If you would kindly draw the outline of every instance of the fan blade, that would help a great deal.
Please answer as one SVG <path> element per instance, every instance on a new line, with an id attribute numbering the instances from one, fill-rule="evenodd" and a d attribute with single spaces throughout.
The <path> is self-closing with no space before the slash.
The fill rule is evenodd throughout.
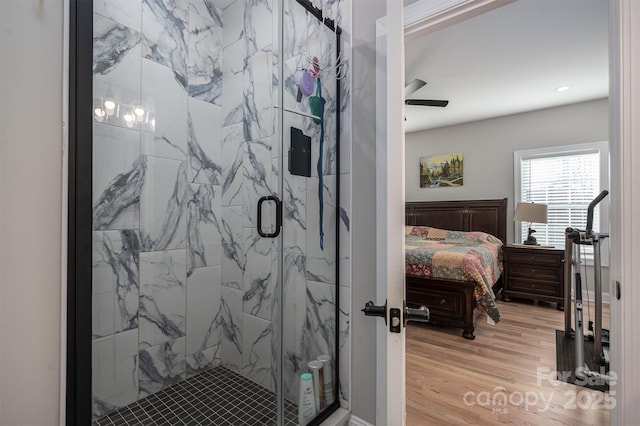
<path id="1" fill-rule="evenodd" d="M 450 101 L 446 100 L 437 100 L 417 99 L 408 99 L 404 101 L 406 105 L 426 106 L 441 107 L 446 107 Z"/>
<path id="2" fill-rule="evenodd" d="M 413 79 L 409 84 L 405 86 L 405 98 L 407 97 L 427 84 L 425 81 L 418 79 Z"/>

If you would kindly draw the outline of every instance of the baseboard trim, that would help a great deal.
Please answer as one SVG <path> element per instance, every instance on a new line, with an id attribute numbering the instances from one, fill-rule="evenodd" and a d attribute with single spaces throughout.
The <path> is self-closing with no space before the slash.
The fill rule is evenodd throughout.
<path id="1" fill-rule="evenodd" d="M 373 425 L 362 419 L 356 416 L 352 415 L 351 414 L 348 425 L 351 426 L 373 426 Z"/>
<path id="2" fill-rule="evenodd" d="M 321 426 L 347 426 L 349 420 L 350 414 L 347 410 L 343 408 L 339 408 L 330 416 L 321 423 Z"/>

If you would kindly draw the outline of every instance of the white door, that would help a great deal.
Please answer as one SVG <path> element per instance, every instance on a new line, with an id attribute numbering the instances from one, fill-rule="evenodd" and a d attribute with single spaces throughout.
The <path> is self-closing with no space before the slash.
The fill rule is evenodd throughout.
<path id="1" fill-rule="evenodd" d="M 377 254 L 376 258 L 377 302 L 382 305 L 386 302 L 386 322 L 378 321 L 377 344 L 377 404 L 376 423 L 380 425 L 404 425 L 406 419 L 405 394 L 405 333 L 401 317 L 399 330 L 392 331 L 393 321 L 391 317 L 394 309 L 400 309 L 400 316 L 404 316 L 404 223 L 405 187 L 404 88 L 404 35 L 415 37 L 509 3 L 514 0 L 423 0 L 403 9 L 403 1 L 387 0 L 387 15 L 378 21 L 376 26 L 377 74 L 376 131 L 377 143 L 376 156 Z"/>
<path id="2" fill-rule="evenodd" d="M 377 247 L 376 266 L 378 304 L 387 301 L 387 321 L 378 320 L 377 346 L 377 404 L 376 423 L 380 425 L 405 425 L 405 335 L 402 323 L 404 296 L 404 111 L 404 56 L 403 1 L 387 0 L 387 11 L 386 22 L 377 24 L 377 48 L 378 52 L 377 67 L 377 147 L 376 151 L 377 187 Z M 400 319 L 391 319 L 392 311 L 400 309 Z M 393 325 L 397 331 L 392 332 Z"/>

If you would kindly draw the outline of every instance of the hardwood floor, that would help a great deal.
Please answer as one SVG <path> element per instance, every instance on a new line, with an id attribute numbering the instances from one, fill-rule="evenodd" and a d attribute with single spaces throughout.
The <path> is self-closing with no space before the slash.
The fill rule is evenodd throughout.
<path id="1" fill-rule="evenodd" d="M 542 425 L 610 425 L 610 411 L 606 408 L 610 395 L 558 381 L 552 378 L 556 368 L 555 329 L 563 329 L 563 314 L 552 304 L 515 300 L 508 303 L 498 302 L 502 320 L 496 325 L 488 325 L 485 314 L 476 314 L 476 339 L 472 341 L 461 339 L 460 330 L 412 324 L 408 325 L 406 344 L 407 424 L 414 426 L 444 424 L 492 425 L 497 424 Z M 603 323 L 608 324 L 608 310 L 603 311 Z M 503 405 L 498 404 L 504 400 L 508 401 Z"/>

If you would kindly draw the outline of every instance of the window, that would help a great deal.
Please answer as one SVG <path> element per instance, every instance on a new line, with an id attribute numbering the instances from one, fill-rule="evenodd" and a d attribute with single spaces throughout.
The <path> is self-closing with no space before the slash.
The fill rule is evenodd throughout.
<path id="1" fill-rule="evenodd" d="M 600 142 L 514 152 L 515 183 L 515 204 L 520 201 L 548 204 L 548 224 L 536 224 L 532 227 L 536 230 L 535 236 L 540 244 L 564 248 L 565 240 L 565 229 L 569 227 L 585 229 L 588 205 L 602 190 L 609 188 L 608 169 L 608 143 Z M 605 232 L 608 227 L 608 197 L 595 208 L 593 228 L 595 232 Z M 516 222 L 516 243 L 526 240 L 528 224 Z M 587 249 L 587 259 L 593 254 Z"/>

